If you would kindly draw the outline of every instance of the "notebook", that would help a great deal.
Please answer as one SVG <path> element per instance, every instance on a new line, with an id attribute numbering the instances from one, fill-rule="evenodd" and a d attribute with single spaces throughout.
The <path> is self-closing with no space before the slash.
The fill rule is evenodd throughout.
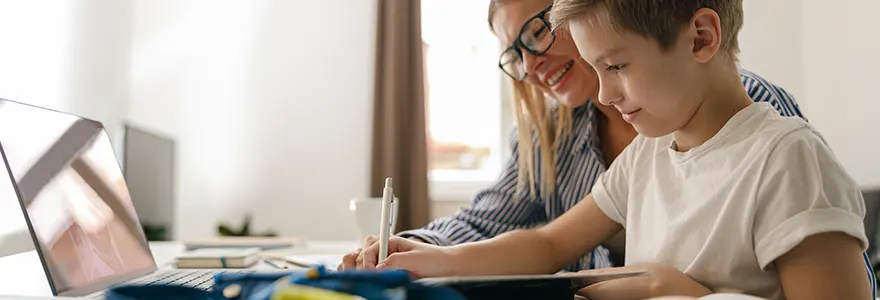
<path id="1" fill-rule="evenodd" d="M 440 285 L 452 288 L 467 299 L 518 299 L 569 300 L 574 298 L 577 291 L 584 287 L 603 281 L 641 275 L 644 271 L 616 272 L 604 272 L 600 274 L 592 272 L 547 274 L 541 275 L 513 275 L 491 276 L 470 276 L 427 278 L 416 281 L 426 285 Z"/>
<path id="2" fill-rule="evenodd" d="M 217 238 L 213 238 L 197 240 L 189 240 L 184 242 L 187 250 L 206 248 L 260 248 L 264 250 L 291 248 L 303 243 L 303 239 L 292 237 L 221 237 Z"/>
<path id="3" fill-rule="evenodd" d="M 246 268 L 251 266 L 260 260 L 260 248 L 204 248 L 185 253 L 177 258 L 176 263 L 176 268 L 200 268 L 204 269 L 217 268 Z"/>
<path id="4" fill-rule="evenodd" d="M 419 282 L 428 285 L 465 286 L 517 285 L 530 284 L 544 282 L 563 282 L 569 285 L 572 290 L 576 290 L 598 282 L 641 275 L 646 271 L 621 271 L 619 272 L 604 272 L 600 274 L 587 272 L 570 272 L 553 274 L 531 275 L 509 275 L 487 276 L 466 276 L 444 277 L 427 278 L 416 280 Z"/>

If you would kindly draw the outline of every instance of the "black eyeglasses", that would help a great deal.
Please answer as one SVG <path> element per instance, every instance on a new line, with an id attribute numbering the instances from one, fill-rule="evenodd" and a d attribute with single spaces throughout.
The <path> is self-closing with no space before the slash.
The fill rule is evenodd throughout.
<path id="1" fill-rule="evenodd" d="M 517 81 L 522 81 L 527 75 L 523 61 L 522 49 L 533 55 L 543 55 L 551 47 L 555 40 L 555 33 L 553 33 L 549 22 L 545 16 L 552 9 L 552 4 L 527 21 L 522 26 L 518 36 L 513 42 L 501 55 L 499 61 L 499 67 L 508 75 Z"/>

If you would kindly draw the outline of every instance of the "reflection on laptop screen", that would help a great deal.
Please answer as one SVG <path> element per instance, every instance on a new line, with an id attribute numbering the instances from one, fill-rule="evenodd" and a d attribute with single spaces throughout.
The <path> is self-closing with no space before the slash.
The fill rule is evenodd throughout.
<path id="1" fill-rule="evenodd" d="M 0 140 L 23 203 L 47 271 L 56 294 L 96 284 L 126 274 L 156 268 L 107 134 L 100 123 L 71 115 L 0 99 Z"/>

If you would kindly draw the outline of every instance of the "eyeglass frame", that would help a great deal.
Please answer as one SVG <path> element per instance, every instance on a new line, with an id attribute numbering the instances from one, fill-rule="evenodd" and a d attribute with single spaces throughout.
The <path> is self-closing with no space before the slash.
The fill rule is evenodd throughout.
<path id="1" fill-rule="evenodd" d="M 517 81 L 523 81 L 528 75 L 528 73 L 524 71 L 521 78 L 516 78 L 505 70 L 501 61 L 504 55 L 507 51 L 514 50 L 522 61 L 523 59 L 524 61 L 523 50 L 533 55 L 540 56 L 545 54 L 552 47 L 555 42 L 555 34 L 550 23 L 545 16 L 552 8 L 552 4 L 546 8 L 524 22 L 519 31 L 515 39 L 511 45 L 501 52 L 501 57 L 499 57 L 498 66 L 506 75 Z M 551 40 L 548 45 L 547 48 L 542 51 L 534 51 L 530 49 L 523 43 L 521 38 L 526 27 L 536 18 L 542 21 L 551 35 Z"/>

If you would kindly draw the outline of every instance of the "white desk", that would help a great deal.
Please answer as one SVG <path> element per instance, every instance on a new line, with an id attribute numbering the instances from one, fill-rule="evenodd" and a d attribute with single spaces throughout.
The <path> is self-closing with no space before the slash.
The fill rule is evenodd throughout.
<path id="1" fill-rule="evenodd" d="M 48 284 L 37 254 L 33 251 L 27 252 L 5 257 L 0 257 L 0 299 L 19 300 L 64 299 L 75 299 L 71 298 L 45 296 L 3 296 L 8 294 L 51 295 Z M 304 247 L 293 248 L 278 253 L 295 257 L 301 257 L 305 260 L 315 256 L 339 257 L 357 248 L 360 243 L 353 241 L 315 241 L 307 243 Z M 168 268 L 173 262 L 175 257 L 183 253 L 185 249 L 181 242 L 152 242 L 150 246 L 154 258 L 159 268 Z M 756 299 L 747 296 L 737 295 L 715 295 L 702 298 L 708 300 L 745 300 Z M 7 293 L 12 289 L 18 291 L 29 291 L 29 293 Z M 11 272 L 2 272 L 5 270 L 15 270 Z"/>
<path id="2" fill-rule="evenodd" d="M 72 298 L 52 297 L 47 280 L 37 253 L 34 250 L 0 258 L 0 299 L 28 300 L 41 299 L 70 299 Z M 332 259 L 343 255 L 357 248 L 360 243 L 353 241 L 313 241 L 307 243 L 302 247 L 297 247 L 290 249 L 274 251 L 279 254 L 301 258 L 305 260 L 313 260 L 319 258 Z M 170 267 L 176 257 L 186 250 L 181 242 L 151 242 L 150 247 L 157 266 L 161 269 Z M 29 295 L 27 296 L 4 296 L 6 295 Z"/>

